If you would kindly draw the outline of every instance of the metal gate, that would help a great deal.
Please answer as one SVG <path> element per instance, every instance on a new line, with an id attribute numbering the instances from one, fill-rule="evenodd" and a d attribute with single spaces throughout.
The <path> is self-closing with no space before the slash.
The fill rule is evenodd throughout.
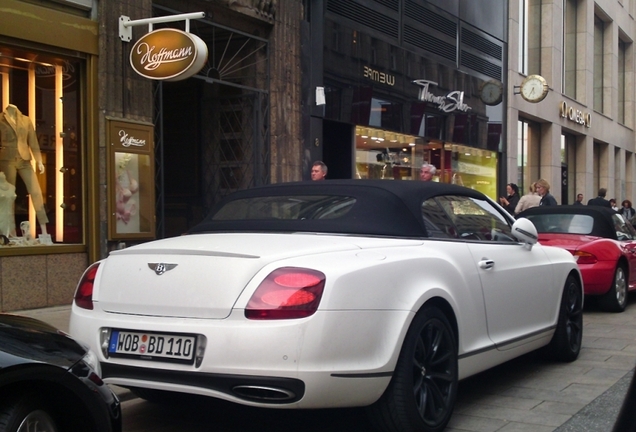
<path id="1" fill-rule="evenodd" d="M 198 20 L 191 23 L 191 32 L 201 38 L 208 46 L 208 62 L 198 74 L 189 79 L 202 81 L 203 94 L 197 95 L 199 121 L 195 122 L 200 136 L 197 181 L 199 194 L 197 206 L 206 215 L 213 205 L 231 192 L 270 182 L 270 137 L 269 66 L 268 40 L 205 20 Z M 164 113 L 165 105 L 163 83 L 159 81 L 155 86 L 155 116 L 156 192 L 157 238 L 164 238 L 166 233 L 165 168 L 171 161 L 164 159 L 165 131 L 170 125 L 164 124 Z M 178 13 L 155 5 L 155 16 Z"/>
<path id="2" fill-rule="evenodd" d="M 269 169 L 270 164 L 269 139 L 269 98 L 261 92 L 219 99 L 216 111 L 218 120 L 209 146 L 204 147 L 202 168 L 204 207 L 208 210 L 221 198 L 234 191 L 258 185 L 268 184 L 270 180 Z"/>

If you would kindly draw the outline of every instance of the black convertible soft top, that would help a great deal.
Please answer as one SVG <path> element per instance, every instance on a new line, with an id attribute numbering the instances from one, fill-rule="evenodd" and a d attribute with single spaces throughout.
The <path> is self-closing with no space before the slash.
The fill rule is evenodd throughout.
<path id="1" fill-rule="evenodd" d="M 592 217 L 594 221 L 592 229 L 589 235 L 594 236 L 613 239 L 617 239 L 616 231 L 614 224 L 613 216 L 618 213 L 607 207 L 580 205 L 559 205 L 557 206 L 540 206 L 531 208 L 523 211 L 516 216 L 518 218 L 524 217 L 531 220 L 544 215 L 586 215 Z M 542 225 L 535 223 L 539 232 Z"/>
<path id="2" fill-rule="evenodd" d="M 257 187 L 236 192 L 228 196 L 216 205 L 205 220 L 191 229 L 189 233 L 219 232 L 307 232 L 372 235 L 398 237 L 426 237 L 427 233 L 421 215 L 421 204 L 427 199 L 442 195 L 457 195 L 486 200 L 486 196 L 478 191 L 455 185 L 433 182 L 376 180 L 324 180 L 326 181 L 282 183 Z M 242 201 L 249 203 L 265 197 L 288 197 L 291 202 L 295 198 L 312 197 L 334 197 L 354 203 L 343 214 L 329 218 L 314 217 L 302 218 L 245 218 L 238 214 L 234 217 L 226 217 L 227 209 Z"/>

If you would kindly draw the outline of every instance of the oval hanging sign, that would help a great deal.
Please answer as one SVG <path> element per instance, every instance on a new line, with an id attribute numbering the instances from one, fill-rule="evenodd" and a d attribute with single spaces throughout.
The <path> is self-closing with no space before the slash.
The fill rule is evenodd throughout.
<path id="1" fill-rule="evenodd" d="M 145 35 L 136 42 L 132 48 L 130 56 L 130 62 L 133 69 L 140 75 L 149 79 L 171 81 L 179 81 L 190 77 L 200 71 L 207 60 L 208 51 L 205 43 L 196 35 L 175 29 L 166 28 L 153 31 Z"/>

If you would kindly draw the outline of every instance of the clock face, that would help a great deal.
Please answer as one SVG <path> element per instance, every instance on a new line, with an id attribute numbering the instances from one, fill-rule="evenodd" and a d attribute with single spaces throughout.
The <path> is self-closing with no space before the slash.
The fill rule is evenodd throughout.
<path id="1" fill-rule="evenodd" d="M 538 75 L 529 75 L 521 84 L 521 96 L 529 102 L 535 103 L 540 101 L 544 99 L 548 92 L 548 88 L 547 83 L 544 78 Z"/>
<path id="2" fill-rule="evenodd" d="M 502 100 L 503 92 L 503 88 L 502 84 L 498 81 L 492 80 L 484 83 L 482 87 L 480 96 L 483 102 L 488 105 L 495 105 L 499 104 Z"/>

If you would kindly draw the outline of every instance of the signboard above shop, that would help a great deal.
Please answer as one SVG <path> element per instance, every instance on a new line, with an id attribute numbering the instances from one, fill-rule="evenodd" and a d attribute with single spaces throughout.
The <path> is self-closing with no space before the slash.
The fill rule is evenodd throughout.
<path id="1" fill-rule="evenodd" d="M 133 69 L 140 75 L 148 79 L 170 81 L 177 81 L 187 79 L 200 71 L 206 62 L 208 53 L 207 46 L 198 36 L 177 29 L 165 28 L 147 33 L 133 45 L 130 55 L 130 63 Z"/>

